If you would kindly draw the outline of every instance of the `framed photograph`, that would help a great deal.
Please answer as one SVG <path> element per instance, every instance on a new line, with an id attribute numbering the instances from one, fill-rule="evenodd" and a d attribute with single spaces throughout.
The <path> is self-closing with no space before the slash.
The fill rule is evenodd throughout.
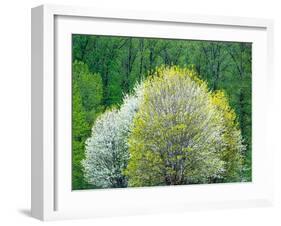
<path id="1" fill-rule="evenodd" d="M 32 216 L 44 220 L 153 213 L 215 208 L 249 207 L 271 205 L 273 200 L 272 167 L 272 152 L 267 142 L 267 118 L 270 107 L 267 100 L 271 98 L 272 72 L 272 39 L 273 21 L 262 19 L 187 15 L 166 13 L 128 12 L 61 6 L 44 5 L 32 9 Z"/>

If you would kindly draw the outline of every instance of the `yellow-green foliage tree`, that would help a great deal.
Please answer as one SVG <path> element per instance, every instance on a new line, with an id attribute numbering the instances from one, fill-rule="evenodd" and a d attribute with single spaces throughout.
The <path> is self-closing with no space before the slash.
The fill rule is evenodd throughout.
<path id="1" fill-rule="evenodd" d="M 133 129 L 128 139 L 129 145 L 130 159 L 125 174 L 128 178 L 129 186 L 175 185 L 181 184 L 206 183 L 224 181 L 230 175 L 234 177 L 240 173 L 241 163 L 229 163 L 229 161 L 236 160 L 241 160 L 241 152 L 244 148 L 241 141 L 241 136 L 235 118 L 235 113 L 229 106 L 226 98 L 222 92 L 213 93 L 208 90 L 207 84 L 198 78 L 194 70 L 185 68 L 183 69 L 176 67 L 166 68 L 162 67 L 157 70 L 156 73 L 144 82 L 143 100 L 135 117 L 133 123 Z M 231 138 L 235 135 L 234 139 Z"/>
<path id="2" fill-rule="evenodd" d="M 226 95 L 223 91 L 216 91 L 212 93 L 212 102 L 217 109 L 222 115 L 224 127 L 223 137 L 225 146 L 222 152 L 221 150 L 221 158 L 225 163 L 225 169 L 223 175 L 223 182 L 232 182 L 241 181 L 241 172 L 243 164 L 242 152 L 245 151 L 245 147 L 242 143 L 242 138 L 241 131 L 238 124 L 234 110 L 229 106 L 228 99 Z"/>

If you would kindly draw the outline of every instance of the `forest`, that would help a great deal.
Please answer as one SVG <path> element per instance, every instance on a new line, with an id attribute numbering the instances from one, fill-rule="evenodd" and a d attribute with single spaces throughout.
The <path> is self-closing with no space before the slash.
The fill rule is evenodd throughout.
<path id="1" fill-rule="evenodd" d="M 156 38 L 124 37 L 72 34 L 72 189 L 77 190 L 84 189 L 145 186 L 237 182 L 248 182 L 252 180 L 251 114 L 252 43 L 164 39 Z"/>

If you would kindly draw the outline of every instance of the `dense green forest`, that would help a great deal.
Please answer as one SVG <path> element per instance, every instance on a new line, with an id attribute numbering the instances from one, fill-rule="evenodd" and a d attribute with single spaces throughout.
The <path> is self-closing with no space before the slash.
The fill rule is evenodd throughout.
<path id="1" fill-rule="evenodd" d="M 157 69 L 162 66 L 169 67 L 175 65 L 180 68 L 188 68 L 196 74 L 200 80 L 205 81 L 210 92 L 222 91 L 226 94 L 230 109 L 234 109 L 236 116 L 235 120 L 241 132 L 244 147 L 242 155 L 243 159 L 243 164 L 240 181 L 251 181 L 251 108 L 251 65 L 252 47 L 251 43 L 181 40 L 146 38 L 102 36 L 88 35 L 72 35 L 72 54 L 73 60 L 72 77 L 73 103 L 72 128 L 73 140 L 72 145 L 73 151 L 72 185 L 73 189 L 85 189 L 98 187 L 85 180 L 82 162 L 85 157 L 85 142 L 91 135 L 91 129 L 99 117 L 114 108 L 119 109 L 122 114 L 122 105 L 127 100 L 125 96 L 135 91 L 137 85 L 150 76 L 157 74 Z M 117 182 L 123 184 L 124 180 L 119 178 Z M 113 120 L 110 115 L 108 112 L 108 119 Z"/>

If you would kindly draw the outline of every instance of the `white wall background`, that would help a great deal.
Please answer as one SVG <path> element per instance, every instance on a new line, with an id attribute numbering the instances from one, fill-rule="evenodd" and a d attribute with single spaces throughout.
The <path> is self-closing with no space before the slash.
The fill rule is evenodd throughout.
<path id="1" fill-rule="evenodd" d="M 43 223 L 29 216 L 30 200 L 30 82 L 30 8 L 45 3 L 52 3 L 48 0 L 43 1 L 39 0 L 6 0 L 1 1 L 0 16 L 0 74 L 1 78 L 0 87 L 0 194 L 0 225 L 38 225 Z M 145 10 L 188 13 L 197 14 L 240 16 L 270 18 L 275 19 L 275 41 L 274 45 L 275 55 L 275 105 L 270 122 L 270 127 L 274 132 L 274 136 L 270 137 L 272 147 L 275 151 L 275 178 L 276 202 L 274 207 L 266 208 L 240 209 L 186 212 L 186 213 L 139 216 L 100 219 L 51 222 L 47 224 L 54 225 L 171 225 L 233 225 L 281 225 L 281 158 L 279 142 L 281 135 L 281 122 L 280 118 L 281 112 L 281 70 L 279 66 L 281 62 L 281 7 L 278 0 L 233 0 L 229 1 L 223 0 L 175 0 L 171 1 L 141 0 L 78 0 L 57 0 L 52 2 L 60 4 L 88 6 L 102 8 Z"/>

